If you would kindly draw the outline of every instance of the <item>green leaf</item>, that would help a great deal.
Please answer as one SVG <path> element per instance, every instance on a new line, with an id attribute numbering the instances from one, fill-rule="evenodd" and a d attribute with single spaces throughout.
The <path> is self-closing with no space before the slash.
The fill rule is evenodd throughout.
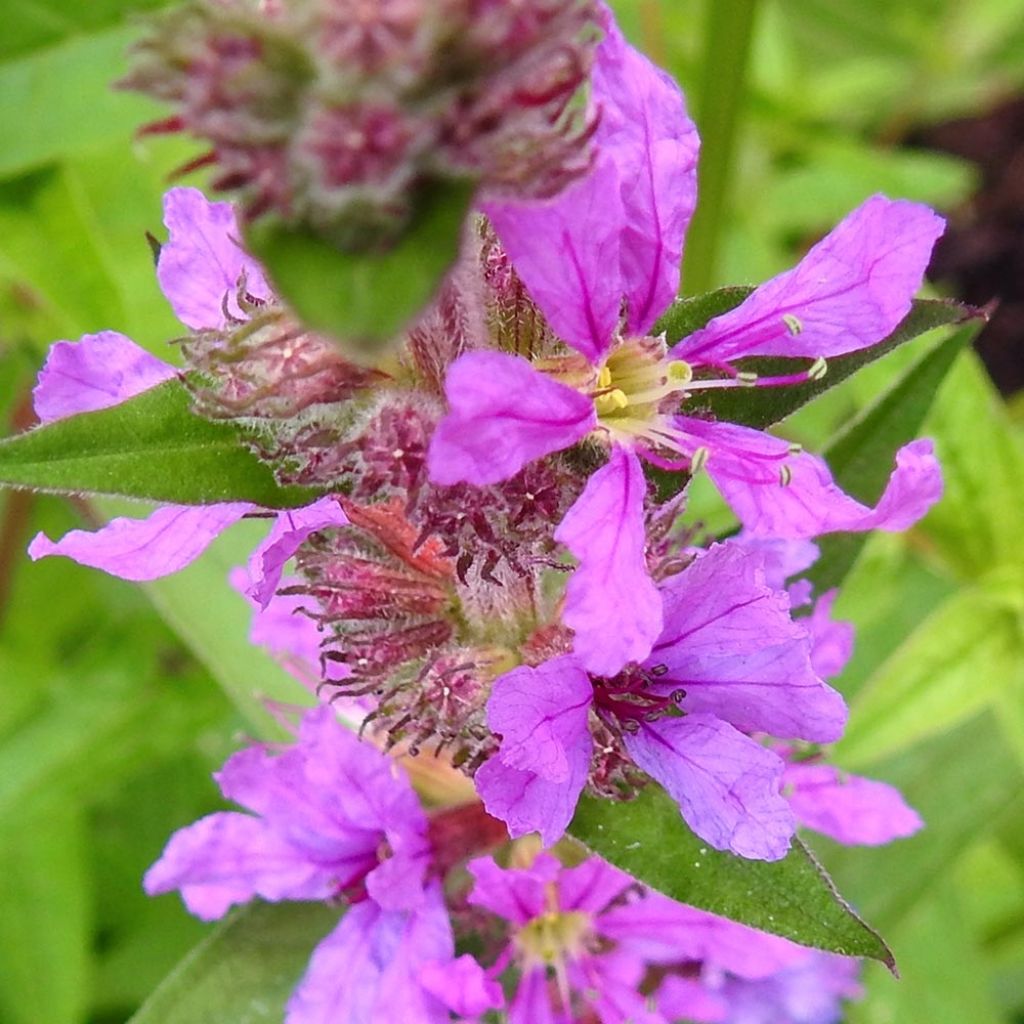
<path id="1" fill-rule="evenodd" d="M 935 437 L 945 483 L 943 499 L 922 524 L 922 532 L 960 577 L 973 580 L 1002 565 L 1024 565 L 1024 549 L 1021 532 L 1024 503 L 1024 447 L 1011 424 L 1005 408 L 976 354 L 968 351 L 963 353 L 940 389 L 926 427 Z"/>
<path id="2" fill-rule="evenodd" d="M 583 796 L 569 833 L 600 856 L 674 899 L 810 946 L 844 954 L 869 957 L 893 967 L 892 955 L 882 939 L 846 905 L 808 849 L 798 841 L 784 860 L 771 862 L 748 860 L 711 849 L 685 826 L 675 803 L 656 787 L 647 787 L 636 800 L 622 803 Z"/>
<path id="3" fill-rule="evenodd" d="M 707 413 L 717 419 L 761 429 L 782 421 L 808 403 L 836 386 L 864 367 L 930 330 L 981 318 L 980 311 L 949 300 L 916 300 L 908 315 L 889 337 L 868 348 L 828 360 L 828 373 L 821 379 L 783 387 L 719 389 L 689 400 L 686 412 Z M 654 327 L 656 331 L 665 331 L 670 345 L 701 328 L 713 318 L 739 305 L 753 289 L 747 288 L 725 288 L 694 298 L 675 302 Z M 741 360 L 742 369 L 768 376 L 791 374 L 794 370 L 794 360 L 775 358 L 756 358 Z"/>
<path id="4" fill-rule="evenodd" d="M 863 502 L 875 503 L 881 495 L 891 472 L 894 452 L 916 436 L 929 411 L 939 387 L 961 349 L 970 342 L 977 330 L 977 324 L 962 327 L 912 365 L 895 384 L 846 428 L 823 452 L 837 483 L 852 496 Z M 838 585 L 852 568 L 868 537 L 865 533 L 829 535 L 820 541 L 821 557 L 807 575 L 819 593 Z"/>
<path id="5" fill-rule="evenodd" d="M 85 1018 L 89 995 L 91 907 L 85 825 L 80 809 L 67 802 L 21 816 L 16 827 L 7 826 L 0 837 L 0 934 L 0 1019 L 9 1024 L 77 1024 Z"/>
<path id="6" fill-rule="evenodd" d="M 326 936 L 338 922 L 338 911 L 318 903 L 293 903 L 271 904 L 255 903 L 233 913 L 215 932 L 197 946 L 164 981 L 128 1024 L 281 1024 L 283 1009 L 290 993 L 302 975 L 314 946 Z"/>
<path id="7" fill-rule="evenodd" d="M 161 109 L 153 103 L 128 93 L 114 91 L 111 84 L 127 70 L 125 52 L 138 33 L 134 28 L 117 25 L 89 33 L 68 35 L 58 44 L 0 63 L 0 136 L 5 140 L 0 152 L 0 178 L 50 163 L 69 153 L 124 138 Z M 87 8 L 91 4 L 62 4 L 60 9 Z"/>
<path id="8" fill-rule="evenodd" d="M 870 774 L 895 785 L 926 822 L 926 827 L 911 837 L 881 848 L 826 846 L 824 860 L 844 893 L 854 900 L 865 915 L 887 931 L 899 925 L 932 887 L 943 885 L 948 870 L 971 843 L 1010 816 L 1020 816 L 1024 808 L 1024 779 L 991 716 L 987 711 L 972 720 L 871 766 Z"/>
<path id="9" fill-rule="evenodd" d="M 66 494 L 86 493 L 182 504 L 206 504 L 230 501 L 249 501 L 268 507 L 295 507 L 309 502 L 314 496 L 309 489 L 277 486 L 270 469 L 247 448 L 239 431 L 233 425 L 205 420 L 191 413 L 189 393 L 179 381 L 170 381 L 113 407 L 60 420 L 0 442 L 0 484 Z"/>
<path id="10" fill-rule="evenodd" d="M 949 729 L 976 714 L 1014 680 L 1024 654 L 1020 618 L 1024 605 L 1024 596 L 1018 579 L 990 579 L 979 585 L 961 589 L 929 616 L 873 675 L 858 694 L 845 735 L 835 749 L 837 761 L 853 768 L 912 746 L 923 739 Z"/>
<path id="11" fill-rule="evenodd" d="M 249 247 L 268 270 L 277 290 L 308 325 L 342 340 L 348 346 L 371 354 L 391 339 L 430 301 L 458 254 L 462 231 L 475 190 L 474 185 L 465 181 L 438 182 L 422 195 L 410 226 L 392 247 L 382 252 L 345 252 L 308 228 L 290 226 L 266 217 L 248 227 L 246 237 Z"/>

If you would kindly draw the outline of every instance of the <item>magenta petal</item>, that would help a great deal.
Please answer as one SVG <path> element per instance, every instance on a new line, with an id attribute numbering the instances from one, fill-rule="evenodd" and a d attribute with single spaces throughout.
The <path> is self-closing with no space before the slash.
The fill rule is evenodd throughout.
<path id="1" fill-rule="evenodd" d="M 615 899 L 633 886 L 635 881 L 632 877 L 598 857 L 590 857 L 579 865 L 561 870 L 558 880 L 558 904 L 563 911 L 582 911 L 596 915 L 605 910 Z"/>
<path id="2" fill-rule="evenodd" d="M 597 426 L 593 400 L 541 373 L 521 357 L 494 352 L 471 352 L 460 357 L 450 366 L 444 387 L 450 411 L 439 423 L 431 440 L 427 461 L 431 481 L 445 486 L 463 481 L 482 486 L 511 478 L 529 462 L 573 445 Z"/>
<path id="3" fill-rule="evenodd" d="M 532 202 L 493 202 L 483 207 L 529 293 L 545 315 L 553 330 L 592 362 L 598 362 L 610 346 L 618 325 L 623 293 L 620 271 L 622 227 L 626 216 L 620 193 L 620 173 L 611 156 L 601 156 L 587 176 L 568 187 L 551 200 Z"/>
<path id="4" fill-rule="evenodd" d="M 798 962 L 807 956 L 807 949 L 784 938 L 766 933 L 651 892 L 642 899 L 614 906 L 594 922 L 600 935 L 650 963 L 671 964 L 683 961 L 703 961 L 710 967 L 746 978 L 763 978 Z"/>
<path id="5" fill-rule="evenodd" d="M 658 988 L 656 998 L 659 1011 L 668 1021 L 683 1020 L 690 1021 L 696 1024 L 718 1024 L 727 1020 L 729 1011 L 728 1004 L 721 995 L 713 991 L 698 979 L 669 975 Z"/>
<path id="6" fill-rule="evenodd" d="M 930 439 L 914 441 L 897 451 L 895 469 L 878 504 L 872 510 L 841 491 L 822 458 L 806 453 L 791 454 L 788 442 L 751 428 L 680 417 L 677 421 L 682 441 L 708 450 L 707 473 L 750 534 L 787 538 L 805 538 L 838 531 L 861 532 L 876 529 L 899 532 L 916 523 L 942 496 L 942 476 Z M 784 472 L 789 482 L 781 482 Z"/>
<path id="7" fill-rule="evenodd" d="M 166 193 L 164 199 L 164 222 L 171 236 L 161 249 L 157 269 L 158 281 L 174 312 L 183 323 L 194 329 L 220 328 L 226 325 L 225 308 L 234 316 L 246 317 L 237 305 L 236 294 L 243 278 L 247 293 L 259 299 L 268 299 L 271 293 L 259 264 L 244 252 L 239 243 L 241 235 L 231 203 L 210 203 L 201 192 L 193 188 L 174 188 Z"/>
<path id="8" fill-rule="evenodd" d="M 332 526 L 342 526 L 348 523 L 347 517 L 335 498 L 328 496 L 302 508 L 280 511 L 268 536 L 254 551 L 250 559 L 249 568 L 252 583 L 250 594 L 258 603 L 261 608 L 266 609 L 278 588 L 284 566 L 308 537 L 320 529 Z"/>
<path id="9" fill-rule="evenodd" d="M 790 803 L 801 824 L 847 845 L 879 845 L 914 834 L 924 825 L 918 814 L 907 805 L 899 791 L 885 783 L 843 773 L 833 766 L 822 764 L 792 764 L 787 766 L 784 779 Z"/>
<path id="10" fill-rule="evenodd" d="M 432 962 L 419 969 L 418 978 L 423 988 L 454 1013 L 461 1017 L 474 1016 L 484 1013 L 488 1010 L 501 1008 L 504 1004 L 504 998 L 500 984 L 492 980 L 472 956 L 465 954 L 449 962 Z"/>
<path id="11" fill-rule="evenodd" d="M 116 518 L 95 532 L 72 530 L 55 543 L 40 532 L 29 545 L 28 553 L 33 560 L 58 555 L 131 581 L 149 581 L 179 571 L 197 558 L 221 532 L 256 507 L 247 503 L 227 503 L 207 506 L 160 506 L 145 519 Z"/>
<path id="12" fill-rule="evenodd" d="M 97 334 L 85 335 L 76 343 L 61 341 L 52 345 L 33 391 L 34 410 L 41 423 L 48 423 L 73 415 L 111 407 L 177 376 L 174 368 L 151 354 L 123 335 L 112 331 L 104 331 Z"/>
<path id="13" fill-rule="evenodd" d="M 502 737 L 498 755 L 505 765 L 535 774 L 547 782 L 564 783 L 578 771 L 579 765 L 588 761 L 592 746 L 588 726 L 588 714 L 593 698 L 593 688 L 588 676 L 571 657 L 560 657 L 535 667 L 521 666 L 499 677 L 494 684 L 487 706 L 488 724 L 492 732 Z"/>
<path id="14" fill-rule="evenodd" d="M 414 912 L 383 911 L 370 900 L 350 907 L 334 930 L 316 947 L 305 974 L 287 1005 L 286 1024 L 369 1024 L 376 1021 L 413 1022 L 417 1024 L 449 1024 L 449 1010 L 420 983 L 420 971 L 428 964 L 451 960 L 453 953 L 451 927 L 439 888 L 435 886 L 428 892 L 425 907 Z"/>
<path id="15" fill-rule="evenodd" d="M 572 505 L 553 535 L 557 541 L 566 545 L 579 562 L 567 586 L 563 622 L 575 632 L 574 655 L 592 673 L 605 676 L 617 674 L 627 662 L 645 659 L 662 628 L 662 601 L 646 567 L 643 507 L 646 484 L 640 463 L 633 451 L 616 445 L 607 464 L 591 476 L 580 498 Z"/>
<path id="16" fill-rule="evenodd" d="M 830 678 L 842 672 L 852 655 L 854 640 L 854 628 L 851 623 L 831 620 L 831 610 L 839 591 L 834 589 L 822 595 L 817 601 L 811 614 L 803 622 L 811 636 L 812 644 L 811 662 L 815 672 L 823 678 Z"/>
<path id="17" fill-rule="evenodd" d="M 601 153 L 610 155 L 617 167 L 624 210 L 621 226 L 621 260 L 622 290 L 627 302 L 627 330 L 634 334 L 644 334 L 678 293 L 684 236 L 696 204 L 698 139 L 696 128 L 687 115 L 684 97 L 673 79 L 627 43 L 612 19 L 606 19 L 606 37 L 598 49 L 592 80 L 592 99 L 601 112 L 595 142 Z"/>
<path id="18" fill-rule="evenodd" d="M 580 795 L 586 782 L 589 760 L 589 751 L 585 764 L 572 763 L 573 773 L 566 782 L 550 782 L 533 773 L 509 767 L 502 762 L 499 756 L 494 756 L 479 768 L 474 779 L 479 794 L 488 813 L 504 821 L 512 838 L 518 838 L 533 832 L 538 832 L 545 847 L 551 846 L 561 838 L 573 816 Z"/>
<path id="19" fill-rule="evenodd" d="M 713 847 L 753 859 L 776 860 L 786 856 L 796 825 L 792 810 L 779 792 L 784 765 L 778 756 L 712 715 L 697 714 L 642 722 L 637 733 L 624 735 L 628 752 L 639 767 L 661 783 L 679 805 L 682 816 L 693 831 Z"/>
<path id="20" fill-rule="evenodd" d="M 763 556 L 735 543 L 715 545 L 684 571 L 664 582 L 661 589 L 665 611 L 665 627 L 645 664 L 661 672 L 654 688 L 668 694 L 680 688 L 686 691 L 681 706 L 687 712 L 709 713 L 741 730 L 765 732 L 775 736 L 829 742 L 839 739 L 846 720 L 846 706 L 841 696 L 818 677 L 811 664 L 811 641 L 804 626 L 791 621 L 787 594 L 764 585 Z"/>
<path id="21" fill-rule="evenodd" d="M 518 926 L 526 924 L 529 920 L 542 914 L 548 907 L 548 894 L 552 885 L 557 882 L 562 870 L 560 862 L 550 854 L 541 853 L 528 868 L 502 868 L 490 857 L 479 857 L 468 862 L 466 867 L 475 882 L 467 901 L 470 905 L 484 908 Z"/>
<path id="22" fill-rule="evenodd" d="M 320 868 L 259 819 L 235 812 L 224 812 L 210 815 L 175 833 L 160 858 L 146 873 L 144 887 L 148 895 L 155 895 L 179 889 L 190 912 L 205 920 L 220 918 L 232 905 L 245 902 L 257 895 L 270 901 L 325 899 L 335 891 L 337 881 L 329 867 Z"/>
<path id="23" fill-rule="evenodd" d="M 926 206 L 876 195 L 851 212 L 833 231 L 812 248 L 797 266 L 760 286 L 741 305 L 717 318 L 673 347 L 672 356 L 698 364 L 723 363 L 749 356 L 831 357 L 864 348 L 885 338 L 909 312 L 913 294 L 919 288 L 935 242 L 944 230 L 944 221 Z"/>

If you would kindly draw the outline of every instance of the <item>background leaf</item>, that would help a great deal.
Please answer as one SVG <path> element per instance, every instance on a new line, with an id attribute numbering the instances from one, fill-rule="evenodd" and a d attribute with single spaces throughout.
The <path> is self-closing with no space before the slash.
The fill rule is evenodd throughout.
<path id="1" fill-rule="evenodd" d="M 191 397 L 179 381 L 169 381 L 116 406 L 47 424 L 0 442 L 0 484 L 73 494 L 85 493 L 182 504 L 206 504 L 228 501 L 250 501 L 268 507 L 295 507 L 312 501 L 314 493 L 304 488 L 278 486 L 268 466 L 250 452 L 236 426 L 202 419 L 191 412 Z"/>
<path id="2" fill-rule="evenodd" d="M 281 1024 L 285 1001 L 301 976 L 314 946 L 328 934 L 339 919 L 339 911 L 318 903 L 295 903 L 273 904 L 254 903 L 233 912 L 216 931 L 196 947 L 166 979 L 131 1020 L 133 1024 Z"/>
<path id="3" fill-rule="evenodd" d="M 569 833 L 594 852 L 659 891 L 678 900 L 805 944 L 839 953 L 869 957 L 892 965 L 892 956 L 882 939 L 845 904 L 806 848 L 798 842 L 784 860 L 773 862 L 753 861 L 711 849 L 682 823 L 677 805 L 656 787 L 648 787 L 633 801 L 622 803 L 583 796 Z"/>

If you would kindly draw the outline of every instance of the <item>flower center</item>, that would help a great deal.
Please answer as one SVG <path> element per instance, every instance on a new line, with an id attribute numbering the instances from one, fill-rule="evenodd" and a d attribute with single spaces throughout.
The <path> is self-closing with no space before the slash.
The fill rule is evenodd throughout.
<path id="1" fill-rule="evenodd" d="M 653 339 L 628 339 L 612 350 L 599 372 L 593 396 L 599 424 L 617 441 L 626 442 L 644 439 L 655 442 L 663 417 L 660 410 L 665 399 L 684 394 L 693 376 L 691 366 L 683 360 L 665 360 L 663 345 Z"/>
<path id="2" fill-rule="evenodd" d="M 531 920 L 516 935 L 517 946 L 527 960 L 548 965 L 558 965 L 568 958 L 574 958 L 583 952 L 586 940 L 590 932 L 590 915 L 579 911 L 566 911 L 550 910 Z"/>

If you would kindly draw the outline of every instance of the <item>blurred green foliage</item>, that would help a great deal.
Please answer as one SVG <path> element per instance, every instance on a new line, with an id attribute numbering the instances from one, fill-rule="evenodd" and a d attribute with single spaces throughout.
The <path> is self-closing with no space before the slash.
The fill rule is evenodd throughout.
<path id="1" fill-rule="evenodd" d="M 146 900 L 139 880 L 173 829 L 218 806 L 208 774 L 246 732 L 274 729 L 262 698 L 303 702 L 307 695 L 246 639 L 248 610 L 224 579 L 252 545 L 255 525 L 227 537 L 185 574 L 139 589 L 60 560 L 30 564 L 21 552 L 34 530 L 58 533 L 81 522 L 83 507 L 57 499 L 0 493 L 0 819 L 0 1019 L 11 1024 L 105 1024 L 124 1021 L 208 929 L 187 916 L 173 897 Z M 850 732 L 837 754 L 844 766 L 900 784 L 929 823 L 922 834 L 883 850 L 826 850 L 841 889 L 885 932 L 901 965 L 903 981 L 869 970 L 867 1000 L 851 1012 L 856 1024 L 1007 1024 L 1024 1020 L 1024 458 L 1020 431 L 970 353 L 963 353 L 942 387 L 925 427 L 938 443 L 947 478 L 947 499 L 909 536 L 871 538 L 843 592 L 836 611 L 858 625 L 858 651 L 840 683 L 854 706 Z M 789 264 L 802 245 L 873 191 L 887 191 L 950 209 L 963 202 L 973 185 L 971 169 L 954 159 L 898 147 L 908 126 L 976 110 L 1024 84 L 1024 8 L 1015 0 L 859 0 L 776 0 L 752 5 L 748 84 L 729 139 L 698 117 L 708 148 L 725 146 L 721 215 L 704 227 L 697 272 L 710 285 L 760 280 Z M 0 48 L 0 415 L 8 428 L 23 427 L 33 375 L 50 341 L 114 327 L 173 361 L 166 341 L 182 331 L 157 291 L 145 230 L 160 234 L 160 197 L 168 172 L 195 152 L 182 140 L 132 141 L 136 127 L 159 110 L 108 87 L 123 71 L 133 15 L 161 0 L 8 0 Z M 699 98 L 708 67 L 703 27 L 706 4 L 693 0 L 621 0 L 616 5 L 628 34 Z M 791 435 L 814 448 L 873 401 L 931 342 L 888 356 L 786 422 Z M 728 515 L 699 480 L 692 504 L 712 526 L 728 528 Z M 166 1020 L 159 1009 L 200 975 L 186 973 L 158 994 L 140 1020 Z"/>

